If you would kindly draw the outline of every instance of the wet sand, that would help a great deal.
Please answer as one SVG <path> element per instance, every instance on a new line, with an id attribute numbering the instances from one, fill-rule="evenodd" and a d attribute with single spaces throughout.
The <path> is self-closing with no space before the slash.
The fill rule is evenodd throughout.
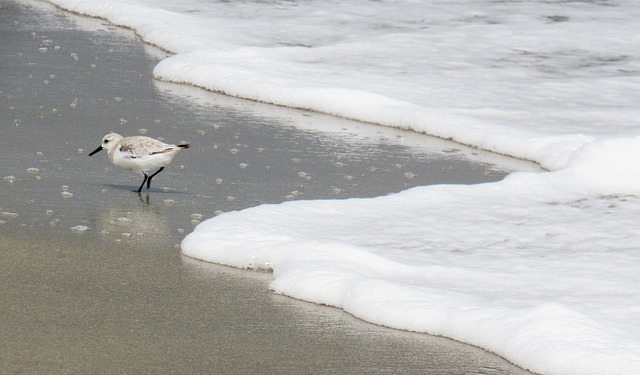
<path id="1" fill-rule="evenodd" d="M 378 196 L 421 185 L 440 183 L 474 183 L 499 180 L 512 170 L 536 170 L 535 165 L 413 133 L 361 124 L 327 116 L 234 99 L 190 87 L 153 81 L 151 70 L 165 52 L 141 43 L 131 31 L 118 28 L 103 21 L 67 14 L 43 2 L 0 2 L 0 129 L 2 170 L 0 176 L 1 325 L 0 363 L 5 373 L 141 373 L 365 374 L 370 373 L 419 374 L 522 374 L 528 373 L 483 350 L 447 339 L 383 328 L 362 322 L 338 310 L 297 301 L 267 291 L 271 274 L 238 270 L 196 261 L 182 256 L 177 244 L 202 220 L 221 213 L 262 204 L 301 199 L 335 199 Z M 126 135 L 144 134 L 174 143 L 189 141 L 193 147 L 177 156 L 173 163 L 153 181 L 152 189 L 139 195 L 132 192 L 141 182 L 141 176 L 112 167 L 104 153 L 87 156 L 110 130 Z"/>

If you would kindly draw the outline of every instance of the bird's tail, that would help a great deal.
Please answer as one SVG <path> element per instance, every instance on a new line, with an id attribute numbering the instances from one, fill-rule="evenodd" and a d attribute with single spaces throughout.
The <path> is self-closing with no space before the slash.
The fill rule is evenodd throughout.
<path id="1" fill-rule="evenodd" d="M 190 147 L 190 144 L 179 144 L 181 145 L 171 146 L 165 149 L 159 151 L 153 152 L 150 154 L 153 155 L 167 153 L 169 153 L 175 151 L 180 151 L 182 150 Z"/>

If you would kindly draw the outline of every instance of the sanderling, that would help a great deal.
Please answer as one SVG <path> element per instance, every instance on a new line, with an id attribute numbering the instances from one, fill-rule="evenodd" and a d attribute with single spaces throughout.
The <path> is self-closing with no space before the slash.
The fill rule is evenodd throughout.
<path id="1" fill-rule="evenodd" d="M 178 145 L 166 144 L 153 138 L 142 136 L 123 137 L 115 133 L 111 133 L 104 136 L 101 145 L 89 154 L 89 157 L 100 151 L 106 149 L 111 162 L 115 165 L 124 169 L 143 172 L 144 180 L 136 192 L 140 193 L 146 181 L 147 189 L 149 189 L 152 178 L 163 170 L 165 166 L 169 164 L 177 152 L 190 147 L 190 144 L 182 144 Z M 148 173 L 155 171 L 151 176 Z"/>

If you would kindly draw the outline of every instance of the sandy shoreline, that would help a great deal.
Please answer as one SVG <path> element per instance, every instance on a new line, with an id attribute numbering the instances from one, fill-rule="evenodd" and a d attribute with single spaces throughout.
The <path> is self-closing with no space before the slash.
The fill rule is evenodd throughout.
<path id="1" fill-rule="evenodd" d="M 242 271 L 198 262 L 181 256 L 177 244 L 198 222 L 221 212 L 295 199 L 370 197 L 432 183 L 472 183 L 497 180 L 513 169 L 535 169 L 534 165 L 407 132 L 354 123 L 326 116 L 231 99 L 192 88 L 153 81 L 150 70 L 164 53 L 139 42 L 132 33 L 93 19 L 70 15 L 41 2 L 30 2 L 28 6 L 6 1 L 0 5 L 0 57 L 3 69 L 0 85 L 2 140 L 3 167 L 0 184 L 0 233 L 2 252 L 2 342 L 0 361 L 9 373 L 254 373 L 258 374 L 377 373 L 388 371 L 398 374 L 527 373 L 480 349 L 445 339 L 387 329 L 361 322 L 337 310 L 290 299 L 267 292 L 269 274 Z M 189 141 L 194 147 L 178 156 L 165 172 L 154 179 L 154 188 L 138 196 L 130 191 L 140 183 L 140 176 L 113 168 L 104 155 L 86 156 L 108 131 L 163 137 L 170 142 Z"/>

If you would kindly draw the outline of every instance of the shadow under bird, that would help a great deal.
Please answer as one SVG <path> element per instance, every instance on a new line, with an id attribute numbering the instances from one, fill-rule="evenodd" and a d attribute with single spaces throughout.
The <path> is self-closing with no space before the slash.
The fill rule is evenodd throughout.
<path id="1" fill-rule="evenodd" d="M 107 150 L 109 158 L 113 164 L 123 169 L 142 172 L 144 179 L 142 183 L 136 192 L 140 193 L 146 182 L 147 189 L 149 189 L 152 178 L 162 171 L 173 159 L 176 154 L 182 150 L 189 148 L 190 144 L 178 144 L 180 145 L 167 144 L 155 139 L 144 136 L 140 136 L 124 137 L 115 133 L 111 133 L 103 136 L 101 145 L 89 154 L 89 157 L 104 149 Z"/>

